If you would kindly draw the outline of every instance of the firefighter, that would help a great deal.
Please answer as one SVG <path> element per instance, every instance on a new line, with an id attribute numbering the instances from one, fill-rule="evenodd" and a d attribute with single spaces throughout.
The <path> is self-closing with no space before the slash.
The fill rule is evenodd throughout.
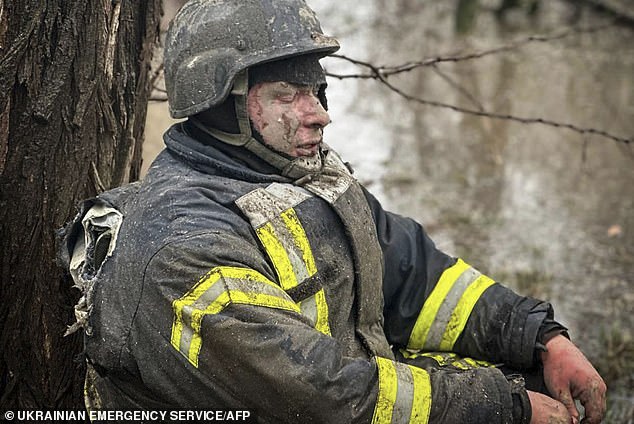
<path id="1" fill-rule="evenodd" d="M 165 41 L 165 76 L 171 116 L 188 119 L 169 128 L 164 137 L 166 146 L 142 181 L 112 190 L 84 202 L 78 216 L 66 229 L 62 254 L 69 271 L 84 294 L 76 308 L 77 328 L 83 328 L 88 369 L 86 399 L 88 409 L 247 409 L 262 423 L 567 423 L 579 420 L 575 398 L 585 406 L 586 423 L 600 423 L 605 410 L 605 384 L 583 354 L 572 344 L 549 303 L 519 295 L 465 263 L 438 250 L 417 221 L 388 212 L 352 175 L 347 165 L 323 140 L 323 130 L 328 124 L 325 74 L 318 60 L 340 48 L 336 40 L 323 34 L 314 12 L 301 0 L 190 0 L 175 17 Z"/>

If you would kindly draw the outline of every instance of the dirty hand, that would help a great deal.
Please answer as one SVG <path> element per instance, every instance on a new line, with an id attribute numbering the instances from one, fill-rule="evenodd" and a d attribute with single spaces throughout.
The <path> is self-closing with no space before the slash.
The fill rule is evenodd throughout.
<path id="1" fill-rule="evenodd" d="M 599 424 L 602 420 L 606 410 L 606 385 L 594 368 L 579 349 L 568 339 L 561 335 L 557 335 L 546 343 L 547 352 L 541 354 L 542 359 L 546 386 L 554 398 L 564 404 L 576 423 L 579 419 L 579 413 L 573 400 L 578 399 L 585 408 L 585 417 L 582 423 Z"/>
<path id="2" fill-rule="evenodd" d="M 531 391 L 527 391 L 531 406 L 532 411 L 530 424 L 569 424 L 573 422 L 570 414 L 564 405 L 564 404 L 550 397 L 540 393 Z"/>

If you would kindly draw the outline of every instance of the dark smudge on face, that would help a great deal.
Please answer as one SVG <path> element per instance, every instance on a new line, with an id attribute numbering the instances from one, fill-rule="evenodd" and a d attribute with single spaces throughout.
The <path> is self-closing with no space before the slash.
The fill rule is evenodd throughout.
<path id="1" fill-rule="evenodd" d="M 294 85 L 284 82 L 266 82 L 257 84 L 249 90 L 247 105 L 250 118 L 254 127 L 260 134 L 267 145 L 273 149 L 293 157 L 314 157 L 319 151 L 319 147 L 322 141 L 322 130 L 330 121 L 329 115 L 322 106 L 316 95 L 317 91 L 315 87 Z"/>

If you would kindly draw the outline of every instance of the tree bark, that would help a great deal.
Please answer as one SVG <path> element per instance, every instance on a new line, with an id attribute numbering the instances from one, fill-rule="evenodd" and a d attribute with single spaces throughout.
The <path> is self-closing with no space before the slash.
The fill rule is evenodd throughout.
<path id="1" fill-rule="evenodd" d="M 158 38 L 158 27 L 161 10 L 160 0 L 136 1 L 106 0 L 0 0 L 0 370 L 0 410 L 33 409 L 83 409 L 83 380 L 82 335 L 78 334 L 63 338 L 63 333 L 74 320 L 73 309 L 78 293 L 55 262 L 56 232 L 74 213 L 79 200 L 138 178 L 147 101 L 150 90 L 148 72 L 153 49 Z"/>

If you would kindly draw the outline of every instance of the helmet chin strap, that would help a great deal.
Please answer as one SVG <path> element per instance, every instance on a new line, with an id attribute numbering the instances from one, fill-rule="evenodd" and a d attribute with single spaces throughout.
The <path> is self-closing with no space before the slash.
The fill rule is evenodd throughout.
<path id="1" fill-rule="evenodd" d="M 290 158 L 275 151 L 253 137 L 247 106 L 248 86 L 248 71 L 244 70 L 237 74 L 234 82 L 232 91 L 235 101 L 235 111 L 240 133 L 230 133 L 206 126 L 194 117 L 189 117 L 193 124 L 201 130 L 221 141 L 234 146 L 242 146 L 280 171 L 281 175 L 294 179 L 298 179 L 310 174 L 320 172 L 323 162 L 321 149 L 314 157 L 308 158 L 302 157 Z"/>

